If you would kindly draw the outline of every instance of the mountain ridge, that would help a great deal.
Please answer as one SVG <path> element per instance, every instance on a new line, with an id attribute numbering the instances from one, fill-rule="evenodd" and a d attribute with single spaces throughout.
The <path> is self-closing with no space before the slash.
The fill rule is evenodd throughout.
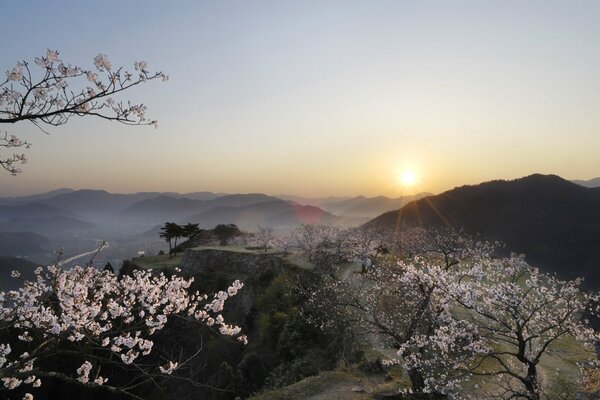
<path id="1" fill-rule="evenodd" d="M 525 254 L 532 263 L 568 279 L 583 275 L 593 287 L 600 286 L 600 274 L 596 273 L 600 266 L 596 260 L 600 259 L 600 247 L 597 242 L 600 237 L 600 188 L 587 188 L 553 175 L 536 174 L 514 180 L 496 180 L 474 185 L 466 185 L 455 188 L 435 196 L 431 196 L 412 202 L 397 210 L 385 213 L 368 222 L 366 226 L 400 229 L 404 226 L 451 227 L 487 240 L 499 240 L 506 244 L 507 250 Z"/>

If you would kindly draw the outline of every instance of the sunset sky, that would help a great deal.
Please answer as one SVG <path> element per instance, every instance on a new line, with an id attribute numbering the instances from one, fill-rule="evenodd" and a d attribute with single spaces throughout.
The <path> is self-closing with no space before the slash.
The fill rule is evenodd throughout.
<path id="1" fill-rule="evenodd" d="M 68 1 L 8 2 L 2 5 L 1 73 L 22 61 L 43 55 L 47 48 L 59 50 L 63 60 L 91 69 L 95 54 L 106 53 L 114 65 L 131 66 L 135 60 L 148 60 L 151 69 L 162 69 L 170 75 L 168 83 L 152 82 L 128 93 L 126 98 L 147 104 L 150 118 L 159 119 L 159 128 L 126 126 L 90 118 L 75 120 L 63 127 L 50 127 L 48 136 L 30 124 L 0 125 L 0 131 L 14 133 L 33 142 L 23 174 L 16 177 L 0 172 L 0 196 L 34 193 L 63 187 L 104 189 L 115 192 L 170 191 L 258 192 L 312 196 L 333 195 L 400 195 L 409 191 L 439 192 L 456 186 L 500 178 L 515 178 L 537 172 L 557 174 L 569 179 L 588 179 L 600 175 L 600 2 L 596 1 L 471 1 L 176 1 Z M 407 171 L 414 173 L 415 185 L 407 189 L 401 182 Z"/>

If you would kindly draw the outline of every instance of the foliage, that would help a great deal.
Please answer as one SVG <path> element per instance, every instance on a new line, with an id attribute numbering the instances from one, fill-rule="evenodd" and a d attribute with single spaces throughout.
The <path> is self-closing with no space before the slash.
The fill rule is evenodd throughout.
<path id="1" fill-rule="evenodd" d="M 195 238 L 201 231 L 198 226 L 198 224 L 189 223 L 183 226 L 170 222 L 166 222 L 162 228 L 161 227 L 160 237 L 165 239 L 169 245 L 169 256 L 177 255 L 177 248 L 178 250 L 177 241 L 179 238 L 184 237 L 191 239 Z"/>
<path id="2" fill-rule="evenodd" d="M 214 234 L 216 235 L 220 242 L 221 246 L 227 245 L 228 243 L 233 237 L 241 235 L 241 231 L 239 229 L 235 224 L 218 224 L 213 230 Z"/>

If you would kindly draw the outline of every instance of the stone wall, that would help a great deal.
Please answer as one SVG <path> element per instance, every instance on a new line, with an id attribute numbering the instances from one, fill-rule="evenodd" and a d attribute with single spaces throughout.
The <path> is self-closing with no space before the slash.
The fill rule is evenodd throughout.
<path id="1" fill-rule="evenodd" d="M 182 259 L 181 267 L 183 272 L 191 274 L 208 269 L 230 274 L 236 274 L 242 276 L 247 276 L 254 275 L 261 270 L 271 269 L 274 273 L 280 273 L 283 271 L 285 262 L 279 254 L 265 253 L 249 253 L 216 249 L 187 249 Z"/>

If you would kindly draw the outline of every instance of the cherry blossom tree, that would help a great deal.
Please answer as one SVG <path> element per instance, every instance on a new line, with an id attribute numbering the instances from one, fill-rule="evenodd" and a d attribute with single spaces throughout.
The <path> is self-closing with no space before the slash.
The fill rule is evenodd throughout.
<path id="1" fill-rule="evenodd" d="M 346 260 L 345 250 L 348 246 L 352 231 L 353 230 L 334 225 L 325 225 L 321 227 L 323 239 L 320 248 L 323 250 L 328 250 L 335 255 L 338 262 L 341 262 Z"/>
<path id="2" fill-rule="evenodd" d="M 387 250 L 394 234 L 388 230 L 363 226 L 351 230 L 343 248 L 344 257 L 349 260 L 360 262 L 363 274 L 371 266 L 378 256 Z"/>
<path id="3" fill-rule="evenodd" d="M 296 246 L 296 233 L 297 232 L 293 231 L 289 233 L 284 235 L 275 236 L 273 240 L 273 246 L 280 249 L 284 251 L 284 256 L 287 256 L 290 252 L 293 247 Z"/>
<path id="4" fill-rule="evenodd" d="M 262 249 L 266 252 L 269 247 L 274 239 L 273 228 L 269 227 L 258 226 L 257 230 L 254 234 L 252 238 L 252 243 L 253 245 Z"/>
<path id="5" fill-rule="evenodd" d="M 120 67 L 114 67 L 106 55 L 100 53 L 93 59 L 94 68 L 84 68 L 66 63 L 61 59 L 58 51 L 49 49 L 44 56 L 35 58 L 35 69 L 26 61 L 19 62 L 11 69 L 6 72 L 6 79 L 0 82 L 0 124 L 11 124 L 28 121 L 46 133 L 46 127 L 64 125 L 74 116 L 81 117 L 92 116 L 129 125 L 157 125 L 157 121 L 146 119 L 146 105 L 116 100 L 114 96 L 148 81 L 160 79 L 164 81 L 168 80 L 168 76 L 162 72 L 151 72 L 146 61 L 136 61 L 133 66 L 133 72 Z M 18 165 L 27 163 L 25 154 L 16 154 L 0 157 L 0 165 L 13 176 L 22 172 Z M 0 146 L 6 149 L 29 148 L 32 144 L 4 131 L 0 138 Z"/>
<path id="6" fill-rule="evenodd" d="M 187 279 L 177 276 L 169 277 L 149 271 L 135 271 L 132 276 L 125 276 L 119 279 L 110 271 L 100 271 L 91 267 L 76 267 L 69 271 L 51 265 L 45 269 L 39 268 L 35 271 L 36 281 L 25 281 L 19 290 L 0 293 L 0 378 L 4 391 L 10 391 L 19 388 L 34 391 L 48 379 L 55 379 L 78 387 L 100 389 L 138 399 L 135 389 L 149 382 L 155 383 L 162 377 L 177 376 L 179 370 L 191 359 L 165 358 L 159 363 L 147 361 L 155 349 L 153 337 L 174 317 L 185 318 L 216 329 L 220 334 L 234 337 L 246 344 L 246 337 L 240 334 L 240 328 L 226 323 L 221 313 L 227 300 L 236 294 L 244 285 L 237 280 L 225 291 L 220 292 L 211 298 L 198 292 L 190 293 L 193 278 Z M 115 369 L 134 374 L 135 378 L 125 385 L 111 382 L 102 372 Z M 70 370 L 56 370 L 53 361 L 58 358 L 78 361 L 80 366 Z M 32 399 L 31 392 L 25 398 Z"/>
<path id="7" fill-rule="evenodd" d="M 473 368 L 476 374 L 486 376 L 495 376 L 499 390 L 491 394 L 501 398 L 522 398 L 532 400 L 540 400 L 546 389 L 539 378 L 539 364 L 543 356 L 562 338 L 572 336 L 592 352 L 598 335 L 581 316 L 590 305 L 595 308 L 588 311 L 588 315 L 597 315 L 596 296 L 578 289 L 582 280 L 563 281 L 552 275 L 543 273 L 527 264 L 522 256 L 513 256 L 509 258 L 489 259 L 474 265 L 453 291 L 458 302 L 469 311 L 471 322 L 477 325 L 481 336 L 488 343 L 488 350 Z"/>
<path id="8" fill-rule="evenodd" d="M 456 371 L 466 370 L 473 355 L 486 350 L 479 338 L 476 325 L 456 318 L 452 311 L 453 297 L 450 293 L 462 276 L 459 266 L 469 263 L 476 253 L 462 248 L 470 242 L 440 241 L 437 235 L 427 236 L 418 231 L 406 231 L 401 234 L 411 236 L 407 242 L 419 243 L 420 255 L 388 257 L 386 262 L 380 262 L 363 274 L 351 274 L 343 279 L 324 277 L 322 286 L 311 293 L 310 302 L 322 318 L 315 322 L 320 325 L 333 323 L 340 318 L 355 324 L 355 331 L 371 342 L 379 343 L 397 350 L 397 357 L 387 361 L 401 366 L 408 372 L 413 392 L 445 392 L 457 388 L 458 384 L 468 378 L 470 374 Z M 362 254 L 366 248 L 360 248 L 356 254 Z"/>
<path id="9" fill-rule="evenodd" d="M 296 229 L 295 234 L 297 245 L 301 252 L 302 252 L 309 262 L 312 262 L 315 254 L 319 247 L 323 242 L 325 238 L 325 228 L 321 225 L 305 224 Z"/>

